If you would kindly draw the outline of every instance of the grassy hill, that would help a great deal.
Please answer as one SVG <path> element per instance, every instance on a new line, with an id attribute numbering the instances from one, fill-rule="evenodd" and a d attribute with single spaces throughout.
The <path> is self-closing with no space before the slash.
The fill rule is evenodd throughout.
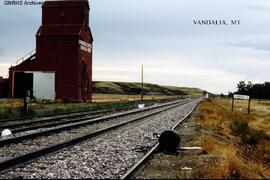
<path id="1" fill-rule="evenodd" d="M 130 82 L 113 82 L 101 81 L 97 81 L 93 83 L 93 89 L 94 93 L 111 94 L 119 94 L 132 95 L 136 95 L 140 94 L 141 90 L 141 85 L 140 83 Z M 144 83 L 144 94 L 147 95 L 184 95 L 199 96 L 203 94 L 203 90 L 196 88 L 179 87 L 171 86 L 162 86 L 155 84 Z"/>

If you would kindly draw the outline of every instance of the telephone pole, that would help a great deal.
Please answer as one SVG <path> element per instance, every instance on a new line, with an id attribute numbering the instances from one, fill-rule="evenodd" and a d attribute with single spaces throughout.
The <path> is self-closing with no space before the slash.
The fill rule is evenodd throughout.
<path id="1" fill-rule="evenodd" d="M 141 101 L 143 101 L 143 92 L 144 94 L 143 85 L 143 77 L 144 79 L 143 75 L 144 71 L 143 73 L 143 63 L 142 65 L 141 69 L 142 67 L 141 72 Z"/>

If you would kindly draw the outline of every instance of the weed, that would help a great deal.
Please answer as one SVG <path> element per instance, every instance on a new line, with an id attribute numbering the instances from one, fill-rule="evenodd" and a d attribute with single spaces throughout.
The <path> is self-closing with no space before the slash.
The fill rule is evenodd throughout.
<path id="1" fill-rule="evenodd" d="M 20 112 L 18 108 L 9 107 L 11 108 L 7 108 L 3 109 L 1 113 L 0 114 L 0 119 L 9 119 L 20 115 Z"/>
<path id="2" fill-rule="evenodd" d="M 247 121 L 240 118 L 241 119 L 235 119 L 231 121 L 230 126 L 234 133 L 235 133 L 241 137 L 241 142 L 244 148 L 245 155 L 248 156 L 252 154 L 256 148 L 259 142 L 262 138 L 263 133 L 262 131 L 258 131 L 252 130 L 249 128 L 248 123 Z"/>
<path id="3" fill-rule="evenodd" d="M 208 154 L 201 154 L 211 159 L 204 166 L 199 173 L 200 174 L 199 178 L 233 179 L 238 178 L 244 178 L 253 179 L 264 178 L 269 179 L 270 175 L 269 166 L 270 168 L 270 150 L 269 122 L 263 123 L 265 119 L 268 119 L 269 115 L 269 109 L 264 106 L 266 105 L 257 104 L 253 106 L 253 114 L 247 115 L 246 112 L 236 112 L 231 113 L 230 101 L 219 99 L 211 102 L 205 101 L 201 106 L 201 111 L 198 119 L 202 126 L 202 128 L 207 135 L 204 135 L 201 142 L 203 150 Z M 237 108 L 247 107 L 245 102 L 239 102 Z M 213 161 L 212 157 L 219 157 Z M 223 129 L 218 129 L 219 125 Z"/>
<path id="4" fill-rule="evenodd" d="M 219 160 L 218 162 L 210 164 L 206 166 L 202 169 L 201 176 L 200 178 L 215 179 L 257 179 L 261 177 L 256 174 L 252 173 L 254 164 L 250 165 L 248 165 L 240 160 L 235 156 L 233 156 L 228 159 Z"/>
<path id="5" fill-rule="evenodd" d="M 36 110 L 32 107 L 28 107 L 28 111 L 25 115 L 24 109 L 25 108 L 21 107 L 19 109 L 19 117 L 30 116 L 35 116 L 37 114 Z"/>
<path id="6" fill-rule="evenodd" d="M 209 136 L 203 136 L 201 142 L 201 143 L 203 150 L 204 153 L 209 153 L 213 151 L 215 144 L 214 146 L 214 142 L 213 139 Z"/>
<path id="7" fill-rule="evenodd" d="M 250 155 L 256 150 L 257 146 L 262 138 L 263 136 L 263 132 L 261 131 L 249 131 L 248 133 L 241 135 L 241 140 L 244 146 L 244 150 L 247 157 L 248 156 Z"/>
<path id="8" fill-rule="evenodd" d="M 234 119 L 232 120 L 231 120 L 230 124 L 230 128 L 231 128 L 233 132 L 241 136 L 245 136 L 245 135 L 248 131 L 248 122 L 246 120 L 238 119 Z"/>

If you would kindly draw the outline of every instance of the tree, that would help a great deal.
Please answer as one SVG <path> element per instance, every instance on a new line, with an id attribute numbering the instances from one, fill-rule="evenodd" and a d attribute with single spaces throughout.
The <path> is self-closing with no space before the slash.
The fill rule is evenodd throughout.
<path id="1" fill-rule="evenodd" d="M 245 90 L 246 88 L 246 92 L 248 95 L 252 95 L 249 93 L 251 93 L 251 89 L 253 88 L 253 85 L 251 81 L 247 81 L 249 82 L 246 84 Z"/>
<path id="2" fill-rule="evenodd" d="M 270 82 L 265 82 L 261 84 L 259 83 L 253 84 L 250 80 L 246 85 L 245 81 L 240 81 L 237 85 L 238 90 L 234 93 L 249 95 L 250 95 L 251 98 L 262 99 L 270 99 Z"/>
<path id="3" fill-rule="evenodd" d="M 228 97 L 231 98 L 233 97 L 233 93 L 229 91 L 228 93 Z"/>
<path id="4" fill-rule="evenodd" d="M 238 90 L 237 93 L 242 94 L 246 94 L 247 92 L 246 88 L 246 84 L 245 81 L 240 81 L 237 85 Z"/>

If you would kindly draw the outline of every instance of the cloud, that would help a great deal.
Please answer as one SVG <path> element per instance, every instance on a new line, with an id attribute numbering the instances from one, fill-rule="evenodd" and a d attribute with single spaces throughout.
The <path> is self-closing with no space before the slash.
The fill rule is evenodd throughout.
<path id="1" fill-rule="evenodd" d="M 132 81 L 140 81 L 140 65 L 145 64 L 145 80 L 150 83 L 169 85 L 188 86 L 199 87 L 214 92 L 221 92 L 232 91 L 239 80 L 251 80 L 262 81 L 270 78 L 268 71 L 270 64 L 268 60 L 270 53 L 270 27 L 265 22 L 270 22 L 270 1 L 263 0 L 249 1 L 222 0 L 218 1 L 204 0 L 202 4 L 195 0 L 133 0 L 129 1 L 123 0 L 90 0 L 90 26 L 94 37 L 93 76 L 95 80 Z M 11 63 L 24 55 L 35 47 L 35 34 L 41 23 L 41 6 L 4 6 L 0 4 L 0 62 L 8 65 L 0 64 L 0 74 L 6 74 Z M 216 26 L 193 26 L 192 19 L 241 19 L 241 25 L 224 27 Z"/>
<path id="2" fill-rule="evenodd" d="M 4 50 L 1 46 L 0 48 L 0 56 L 5 54 L 4 51 Z"/>
<path id="3" fill-rule="evenodd" d="M 7 77 L 8 77 L 8 70 L 10 66 L 10 64 L 2 63 L 0 63 L 0 76 Z"/>
<path id="4" fill-rule="evenodd" d="M 251 41 L 252 40 L 248 41 L 244 41 L 236 43 L 223 43 L 223 45 L 231 46 L 235 47 L 246 48 L 251 48 L 255 50 L 257 50 L 270 51 L 270 39 L 266 39 L 264 40 L 259 40 L 253 41 L 255 40 Z"/>
<path id="5" fill-rule="evenodd" d="M 182 67 L 179 67 L 174 64 L 167 65 L 163 64 L 163 67 L 159 66 L 154 66 L 147 63 L 144 67 L 144 76 L 145 82 L 158 84 L 165 85 L 169 85 L 191 87 L 199 87 L 214 93 L 218 93 L 220 92 L 227 93 L 227 90 L 233 90 L 238 82 L 245 78 L 241 75 L 232 73 L 217 69 L 213 67 L 206 68 L 196 67 L 182 64 Z M 108 80 L 113 81 L 136 82 L 140 82 L 141 70 L 139 65 L 131 65 L 120 63 L 107 63 L 106 62 L 107 66 L 103 66 L 106 64 L 96 62 L 94 65 L 94 81 L 102 81 Z"/>
<path id="6" fill-rule="evenodd" d="M 250 6 L 245 6 L 247 9 L 257 11 L 263 11 L 269 13 L 270 8 L 266 6 L 258 5 L 248 5 Z"/>

